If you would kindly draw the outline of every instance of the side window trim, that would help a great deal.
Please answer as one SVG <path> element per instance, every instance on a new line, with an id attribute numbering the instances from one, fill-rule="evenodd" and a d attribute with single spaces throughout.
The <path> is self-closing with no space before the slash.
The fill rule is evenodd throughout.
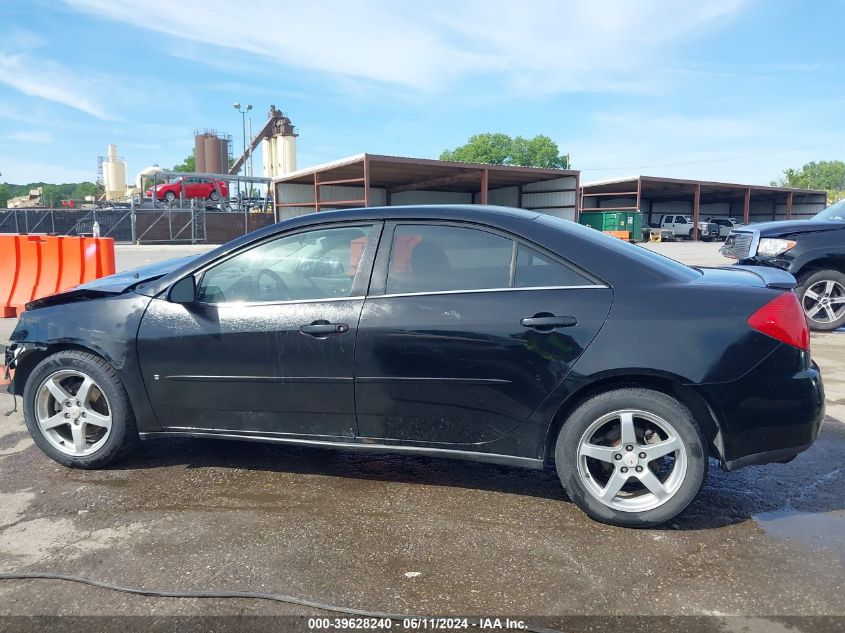
<path id="1" fill-rule="evenodd" d="M 444 220 L 404 220 L 398 221 L 385 221 L 381 230 L 377 252 L 372 270 L 370 284 L 366 296 L 374 298 L 380 297 L 389 298 L 393 297 L 514 291 L 545 289 L 574 289 L 609 288 L 610 286 L 596 276 L 540 245 L 505 231 L 484 225 L 467 222 Z M 431 291 L 386 294 L 387 276 L 396 227 L 401 225 L 449 226 L 481 230 L 511 240 L 513 244 L 508 287 L 478 289 Z M 592 283 L 591 284 L 529 287 L 515 287 L 516 261 L 518 248 L 521 244 L 569 268 Z"/>
<path id="2" fill-rule="evenodd" d="M 275 240 L 317 230 L 324 230 L 340 228 L 370 227 L 371 231 L 352 285 L 350 295 L 345 297 L 334 297 L 314 299 L 299 299 L 275 301 L 226 302 L 216 303 L 197 300 L 199 305 L 214 307 L 223 307 L 236 306 L 240 307 L 278 305 L 339 301 L 360 300 L 365 298 L 373 270 L 371 266 L 384 226 L 384 222 L 374 221 L 357 221 L 355 222 L 307 226 L 287 232 L 275 233 L 263 239 L 251 243 L 207 264 L 200 269 L 189 273 L 196 278 L 196 288 L 200 287 L 205 273 L 211 269 L 238 256 Z"/>

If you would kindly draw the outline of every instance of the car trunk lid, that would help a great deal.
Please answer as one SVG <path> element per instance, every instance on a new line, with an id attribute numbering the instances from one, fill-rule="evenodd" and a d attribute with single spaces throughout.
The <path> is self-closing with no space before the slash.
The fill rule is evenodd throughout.
<path id="1" fill-rule="evenodd" d="M 707 283 L 756 287 L 763 287 L 781 290 L 792 290 L 796 285 L 796 279 L 789 273 L 777 268 L 762 266 L 733 265 L 724 267 L 710 268 L 696 268 L 702 272 L 702 277 L 695 283 Z"/>

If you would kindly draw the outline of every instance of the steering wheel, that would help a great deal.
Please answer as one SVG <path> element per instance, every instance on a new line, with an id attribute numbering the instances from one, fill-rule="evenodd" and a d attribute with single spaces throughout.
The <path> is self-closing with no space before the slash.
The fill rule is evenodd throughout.
<path id="1" fill-rule="evenodd" d="M 258 272 L 256 279 L 259 295 L 263 301 L 284 300 L 290 299 L 290 292 L 289 288 L 282 278 L 275 272 L 267 267 Z M 265 290 L 275 290 L 278 295 L 269 297 L 265 296 Z M 266 285 L 262 283 L 262 277 L 269 277 L 272 281 L 272 285 Z"/>

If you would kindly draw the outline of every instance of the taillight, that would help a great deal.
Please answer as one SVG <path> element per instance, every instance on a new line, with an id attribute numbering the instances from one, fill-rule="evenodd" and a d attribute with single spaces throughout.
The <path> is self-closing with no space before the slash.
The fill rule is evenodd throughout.
<path id="1" fill-rule="evenodd" d="M 755 312 L 748 320 L 748 324 L 756 330 L 778 340 L 803 350 L 810 350 L 810 336 L 807 320 L 796 295 L 792 292 L 784 292 Z"/>

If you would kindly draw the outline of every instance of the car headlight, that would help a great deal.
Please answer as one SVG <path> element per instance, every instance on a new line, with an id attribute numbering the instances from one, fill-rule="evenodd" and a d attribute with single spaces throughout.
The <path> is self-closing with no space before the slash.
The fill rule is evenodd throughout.
<path id="1" fill-rule="evenodd" d="M 772 257 L 780 255 L 786 252 L 795 246 L 797 242 L 790 240 L 775 238 L 762 238 L 759 242 L 757 250 L 757 255 L 767 256 Z"/>

